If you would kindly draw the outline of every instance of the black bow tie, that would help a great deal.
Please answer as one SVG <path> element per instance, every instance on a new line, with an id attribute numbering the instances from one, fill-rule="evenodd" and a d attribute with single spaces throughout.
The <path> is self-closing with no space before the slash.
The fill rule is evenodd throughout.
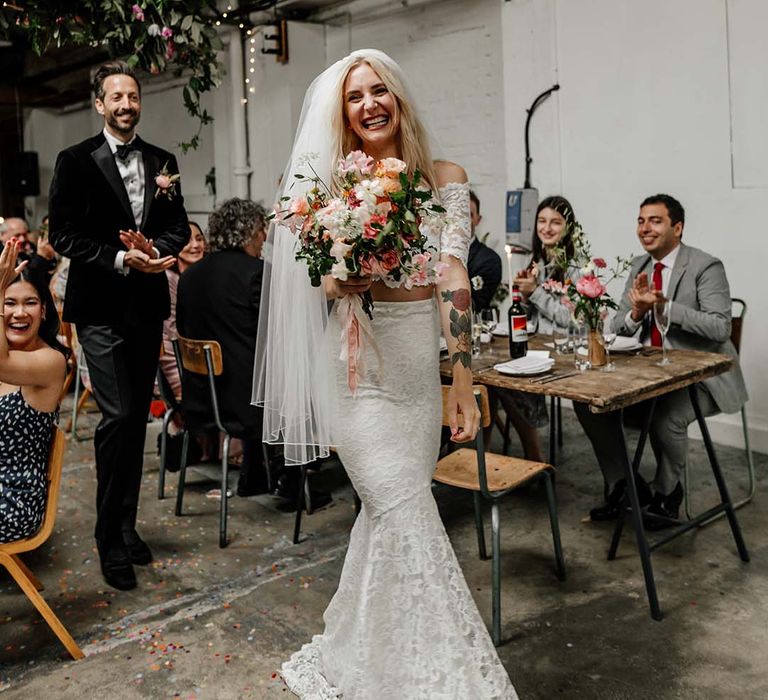
<path id="1" fill-rule="evenodd" d="M 139 150 L 137 146 L 134 142 L 120 145 L 116 145 L 116 155 L 120 160 L 125 161 L 128 157 L 131 152 Z"/>

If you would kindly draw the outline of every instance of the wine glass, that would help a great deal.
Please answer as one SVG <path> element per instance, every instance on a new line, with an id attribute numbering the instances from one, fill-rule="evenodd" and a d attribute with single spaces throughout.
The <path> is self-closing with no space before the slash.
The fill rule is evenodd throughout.
<path id="1" fill-rule="evenodd" d="M 603 330 L 604 346 L 606 350 L 606 357 L 607 363 L 601 370 L 605 372 L 614 372 L 616 368 L 615 364 L 611 360 L 610 353 L 610 349 L 617 337 L 617 333 L 613 329 L 611 325 L 607 325 Z"/>
<path id="2" fill-rule="evenodd" d="M 569 332 L 568 325 L 562 326 L 557 321 L 553 321 L 552 326 L 553 345 L 555 350 L 558 355 L 566 355 L 569 351 Z"/>
<path id="3" fill-rule="evenodd" d="M 668 331 L 670 323 L 670 300 L 663 298 L 654 304 L 654 321 L 659 332 L 662 338 L 662 358 L 657 364 L 661 366 L 667 365 L 671 362 L 668 358 L 666 352 L 666 335 Z"/>
<path id="4" fill-rule="evenodd" d="M 481 322 L 485 333 L 491 333 L 494 329 L 497 323 L 495 314 L 493 309 L 489 308 L 480 310 L 480 314 Z"/>

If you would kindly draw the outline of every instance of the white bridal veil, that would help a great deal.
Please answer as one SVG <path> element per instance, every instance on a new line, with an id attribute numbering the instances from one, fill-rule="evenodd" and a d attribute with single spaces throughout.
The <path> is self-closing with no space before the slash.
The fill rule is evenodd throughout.
<path id="1" fill-rule="evenodd" d="M 270 224 L 264 256 L 264 271 L 255 359 L 253 402 L 264 408 L 263 441 L 272 444 L 284 444 L 285 464 L 305 464 L 328 455 L 332 444 L 337 390 L 332 362 L 338 361 L 339 338 L 327 338 L 328 305 L 322 287 L 311 287 L 305 262 L 295 260 L 297 237 L 276 219 Z M 312 184 L 294 178 L 297 173 L 311 175 L 307 160 L 321 178 L 330 187 L 334 153 L 334 125 L 339 116 L 342 103 L 342 80 L 352 62 L 370 57 L 383 63 L 404 81 L 399 65 L 383 52 L 372 48 L 354 52 L 330 66 L 312 82 L 306 93 L 294 143 L 276 198 L 300 195 Z M 413 104 L 411 95 L 405 97 Z"/>

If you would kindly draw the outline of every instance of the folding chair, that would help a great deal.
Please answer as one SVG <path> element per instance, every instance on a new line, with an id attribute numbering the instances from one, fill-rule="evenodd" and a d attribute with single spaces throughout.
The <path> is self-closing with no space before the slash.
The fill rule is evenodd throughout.
<path id="1" fill-rule="evenodd" d="M 167 464 L 168 426 L 174 414 L 180 412 L 180 405 L 175 396 L 165 376 L 160 368 L 157 369 L 157 384 L 161 398 L 166 406 L 166 410 L 163 416 L 160 437 L 160 462 L 158 482 L 158 499 L 163 500 L 165 496 L 164 492 Z"/>
<path id="2" fill-rule="evenodd" d="M 492 636 L 495 645 L 499 646 L 501 642 L 501 607 L 500 522 L 498 501 L 507 494 L 535 479 L 542 479 L 545 485 L 550 522 L 552 532 L 557 575 L 560 580 L 564 580 L 566 575 L 560 537 L 553 476 L 555 470 L 551 465 L 492 453 L 486 453 L 482 428 L 477 434 L 474 449 L 464 448 L 455 451 L 438 461 L 433 479 L 440 483 L 473 492 L 475 515 L 480 559 L 487 560 L 483 520 L 481 509 L 482 499 L 491 502 L 492 548 L 492 605 L 493 613 Z M 487 388 L 481 385 L 474 385 L 473 391 L 482 415 L 481 426 L 486 429 L 491 422 Z M 449 425 L 448 405 L 449 387 L 443 385 L 443 426 Z"/>
<path id="3" fill-rule="evenodd" d="M 75 660 L 82 659 L 85 655 L 39 592 L 45 588 L 18 556 L 21 553 L 35 550 L 49 538 L 55 523 L 65 444 L 64 433 L 55 426 L 49 454 L 47 476 L 47 491 L 46 508 L 41 526 L 37 533 L 31 537 L 0 545 L 0 562 L 8 571 L 43 617 L 49 626 Z"/>

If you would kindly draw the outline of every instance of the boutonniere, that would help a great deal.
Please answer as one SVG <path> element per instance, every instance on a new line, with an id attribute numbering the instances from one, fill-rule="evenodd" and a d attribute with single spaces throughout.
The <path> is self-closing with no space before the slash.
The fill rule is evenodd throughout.
<path id="1" fill-rule="evenodd" d="M 167 168 L 168 164 L 167 161 L 160 171 L 155 177 L 155 183 L 157 187 L 155 198 L 156 198 L 161 194 L 167 197 L 169 200 L 173 198 L 176 193 L 176 184 L 180 178 L 180 173 L 171 174 Z"/>

